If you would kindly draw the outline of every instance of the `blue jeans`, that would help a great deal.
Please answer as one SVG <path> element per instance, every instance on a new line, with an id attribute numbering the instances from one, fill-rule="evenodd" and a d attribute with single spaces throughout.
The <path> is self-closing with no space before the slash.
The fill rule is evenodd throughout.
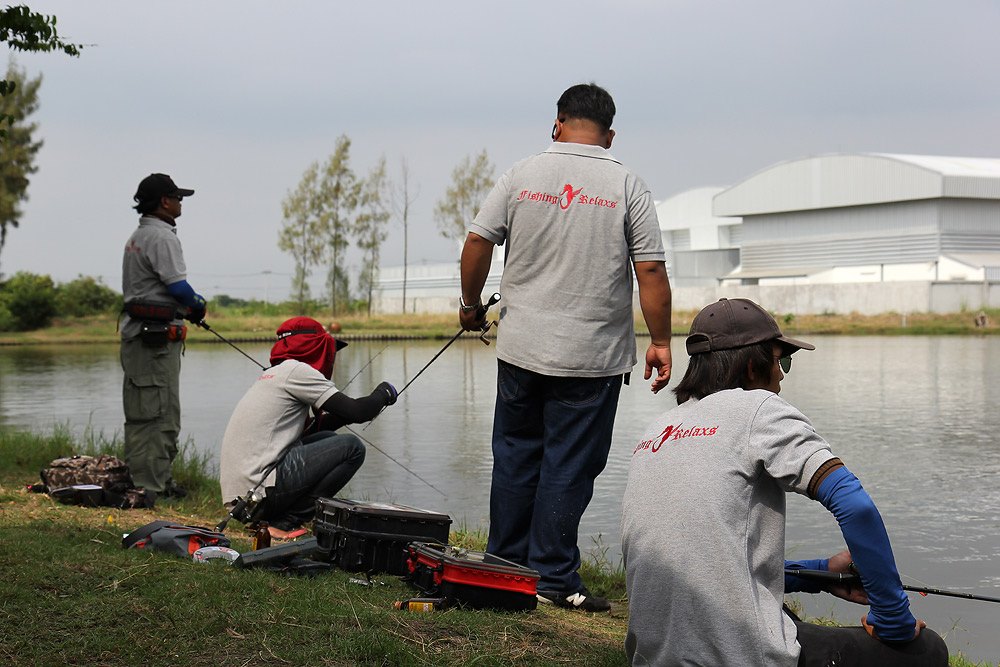
<path id="1" fill-rule="evenodd" d="M 276 468 L 276 484 L 269 491 L 258 516 L 276 528 L 283 530 L 292 530 L 312 520 L 315 514 L 316 499 L 320 497 L 332 497 L 343 488 L 361 466 L 365 457 L 365 448 L 359 438 L 352 434 L 341 435 L 328 431 L 322 431 L 305 437 L 292 445 Z"/>
<path id="2" fill-rule="evenodd" d="M 607 463 L 622 376 L 591 378 L 544 376 L 499 360 L 497 393 L 492 445 L 494 457 L 490 503 L 490 525 L 487 552 L 536 570 L 540 573 L 538 590 L 573 593 L 580 589 L 578 534 L 579 522 L 593 495 L 594 482 Z"/>

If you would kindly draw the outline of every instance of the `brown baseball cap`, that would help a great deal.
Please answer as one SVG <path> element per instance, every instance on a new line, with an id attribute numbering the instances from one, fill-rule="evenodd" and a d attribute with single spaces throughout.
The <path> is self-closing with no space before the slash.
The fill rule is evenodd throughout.
<path id="1" fill-rule="evenodd" d="M 759 305 L 747 299 L 739 298 L 730 299 L 722 298 L 720 300 L 703 308 L 693 320 L 689 334 L 686 340 L 686 349 L 689 355 L 713 351 L 737 348 L 769 341 L 776 341 L 788 347 L 798 349 L 815 350 L 815 345 L 784 336 L 773 317 Z"/>

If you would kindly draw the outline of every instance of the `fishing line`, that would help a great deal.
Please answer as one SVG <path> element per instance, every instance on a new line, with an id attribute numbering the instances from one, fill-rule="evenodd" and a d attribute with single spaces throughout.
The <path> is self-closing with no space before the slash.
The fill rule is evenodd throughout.
<path id="1" fill-rule="evenodd" d="M 347 388 L 366 368 L 371 365 L 375 358 L 376 358 L 389 347 L 388 343 L 386 346 L 381 349 L 378 353 L 371 357 L 367 363 L 351 377 L 349 381 L 345 384 L 342 390 Z"/>
<path id="2" fill-rule="evenodd" d="M 211 332 L 218 338 L 232 347 L 255 364 L 260 367 L 261 370 L 266 370 L 267 368 L 240 348 L 213 329 L 204 321 L 195 323 L 200 327 Z"/>
<path id="3" fill-rule="evenodd" d="M 349 426 L 345 426 L 346 429 L 359 438 L 366 444 L 374 449 L 412 475 L 429 487 L 437 492 L 446 499 L 449 497 L 446 494 L 412 470 L 387 453 L 355 430 Z"/>

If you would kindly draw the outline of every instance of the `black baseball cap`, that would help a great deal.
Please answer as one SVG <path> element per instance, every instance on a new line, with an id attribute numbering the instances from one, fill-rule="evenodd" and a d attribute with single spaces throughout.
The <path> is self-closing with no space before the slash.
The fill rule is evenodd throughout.
<path id="1" fill-rule="evenodd" d="M 173 195 L 183 197 L 187 197 L 193 195 L 195 191 L 191 189 L 179 188 L 174 182 L 170 176 L 162 173 L 153 173 L 143 179 L 140 183 L 134 196 L 134 200 L 138 203 L 146 201 L 154 201 L 159 199 L 164 196 Z"/>
<path id="2" fill-rule="evenodd" d="M 686 340 L 686 349 L 689 355 L 741 347 L 769 341 L 775 341 L 789 348 L 791 353 L 799 349 L 814 350 L 815 346 L 806 342 L 784 336 L 773 317 L 759 305 L 747 299 L 742 298 L 722 299 L 703 308 L 693 320 L 689 334 Z"/>

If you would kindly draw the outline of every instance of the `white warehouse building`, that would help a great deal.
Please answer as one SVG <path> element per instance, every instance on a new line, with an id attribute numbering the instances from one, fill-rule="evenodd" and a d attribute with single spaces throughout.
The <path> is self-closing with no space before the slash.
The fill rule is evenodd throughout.
<path id="1" fill-rule="evenodd" d="M 695 188 L 656 203 L 674 294 L 674 309 L 698 309 L 722 296 L 751 298 L 776 313 L 813 313 L 954 312 L 1000 306 L 1000 159 L 878 154 L 840 154 L 809 157 L 772 165 L 727 188 Z M 408 312 L 445 312 L 453 309 L 459 292 L 457 265 L 425 266 L 407 294 Z M 382 270 L 375 307 L 381 312 L 401 312 L 400 282 L 401 268 Z M 503 265 L 498 252 L 486 290 L 496 290 Z"/>

